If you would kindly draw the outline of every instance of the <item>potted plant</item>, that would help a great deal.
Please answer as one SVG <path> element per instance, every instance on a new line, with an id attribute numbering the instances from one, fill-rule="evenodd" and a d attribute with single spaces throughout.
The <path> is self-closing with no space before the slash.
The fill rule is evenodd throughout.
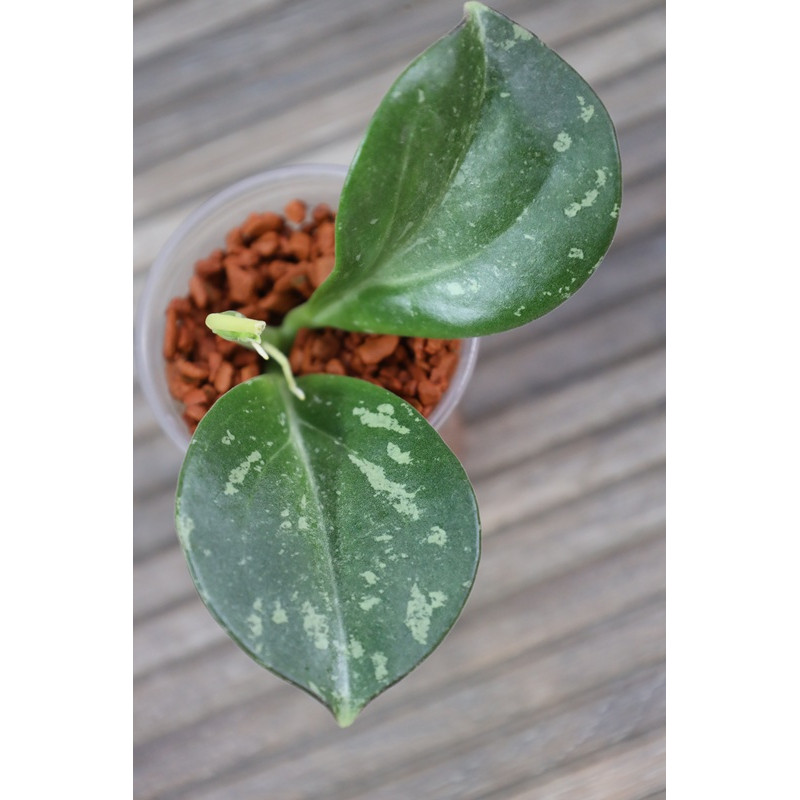
<path id="1" fill-rule="evenodd" d="M 421 414 L 395 394 L 366 381 L 331 373 L 294 377 L 286 354 L 301 330 L 330 327 L 353 332 L 448 339 L 484 336 L 524 325 L 563 303 L 589 278 L 605 254 L 615 231 L 621 197 L 619 154 L 613 126 L 598 97 L 573 69 L 528 31 L 478 2 L 467 2 L 463 22 L 418 57 L 395 82 L 376 111 L 344 182 L 335 223 L 335 267 L 307 301 L 288 312 L 278 327 L 233 311 L 208 315 L 207 324 L 217 335 L 259 353 L 273 367 L 223 394 L 202 418 L 188 447 L 177 486 L 175 526 L 202 601 L 234 640 L 256 661 L 326 704 L 342 727 L 351 724 L 365 704 L 413 669 L 439 644 L 460 613 L 474 580 L 480 553 L 480 514 L 469 480 L 457 458 Z"/>

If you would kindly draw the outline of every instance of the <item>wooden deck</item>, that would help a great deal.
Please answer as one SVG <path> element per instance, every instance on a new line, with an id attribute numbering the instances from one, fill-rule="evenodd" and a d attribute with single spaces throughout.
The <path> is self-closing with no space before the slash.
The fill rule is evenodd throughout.
<path id="1" fill-rule="evenodd" d="M 475 374 L 461 408 L 460 454 L 478 495 L 484 528 L 483 555 L 476 586 L 458 623 L 438 650 L 413 673 L 370 704 L 352 727 L 341 731 L 322 705 L 253 664 L 214 622 L 194 592 L 173 530 L 172 503 L 181 454 L 159 429 L 136 384 L 134 404 L 134 757 L 135 797 L 168 800 L 512 799 L 641 800 L 665 795 L 664 316 L 665 11 L 661 0 L 507 0 L 494 6 L 533 31 L 578 69 L 604 99 L 621 137 L 625 195 L 616 239 L 602 267 L 569 303 L 533 325 L 484 340 Z M 206 197 L 238 178 L 270 167 L 301 162 L 348 163 L 376 104 L 405 63 L 461 20 L 460 0 L 229 0 L 134 0 L 134 299 L 138 298 L 154 255 L 177 224 Z"/>

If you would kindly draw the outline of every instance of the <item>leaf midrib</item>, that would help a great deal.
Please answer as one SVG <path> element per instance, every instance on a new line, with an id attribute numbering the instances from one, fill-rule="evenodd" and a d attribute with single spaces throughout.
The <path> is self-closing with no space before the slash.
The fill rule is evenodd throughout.
<path id="1" fill-rule="evenodd" d="M 337 573 L 332 552 L 330 526 L 324 509 L 311 460 L 300 430 L 304 422 L 298 415 L 293 404 L 293 397 L 284 382 L 278 382 L 278 389 L 287 412 L 287 420 L 289 427 L 289 440 L 304 470 L 318 514 L 317 514 L 323 534 L 324 562 L 330 585 L 332 589 L 331 604 L 335 614 L 336 634 L 339 644 L 336 648 L 338 672 L 336 684 L 343 699 L 348 702 L 352 699 L 350 679 L 350 669 L 346 654 L 347 640 L 337 580 Z"/>
<path id="2" fill-rule="evenodd" d="M 483 79 L 480 92 L 480 98 L 470 121 L 468 133 L 464 138 L 461 149 L 454 161 L 449 177 L 434 200 L 429 203 L 424 213 L 418 220 L 416 224 L 395 241 L 397 248 L 388 258 L 383 258 L 390 236 L 394 232 L 396 221 L 396 208 L 399 201 L 399 193 L 396 193 L 395 204 L 395 211 L 392 216 L 392 222 L 382 242 L 378 254 L 374 260 L 376 272 L 383 263 L 390 263 L 409 251 L 420 242 L 416 233 L 424 228 L 432 213 L 441 207 L 442 200 L 449 192 L 475 137 L 487 93 L 486 77 L 488 72 L 488 55 L 484 46 L 481 51 L 483 58 Z M 410 147 L 404 154 L 403 167 L 397 184 L 402 185 L 403 179 L 409 161 Z M 471 34 L 469 24 L 453 35 L 464 35 Z M 483 32 L 480 26 L 477 26 L 479 31 Z M 411 237 L 414 241 L 407 241 Z M 403 245 L 403 238 L 407 240 Z"/>
<path id="3" fill-rule="evenodd" d="M 358 283 L 359 291 L 363 291 L 374 282 L 374 277 L 380 270 L 382 265 L 391 263 L 415 247 L 419 242 L 419 238 L 413 234 L 413 241 L 408 241 L 409 236 L 423 228 L 431 214 L 440 207 L 442 198 L 448 193 L 475 137 L 480 116 L 480 109 L 484 106 L 487 90 L 486 77 L 488 70 L 488 56 L 484 45 L 482 49 L 484 67 L 480 101 L 472 118 L 468 135 L 464 137 L 464 143 L 451 171 L 450 177 L 437 197 L 436 202 L 430 202 L 426 210 L 417 223 L 410 229 L 402 234 L 399 243 L 406 239 L 406 244 L 402 245 L 386 258 L 384 254 L 388 245 L 392 241 L 396 223 L 396 210 L 400 200 L 399 193 L 395 193 L 394 201 L 395 205 L 392 215 L 392 220 L 379 245 L 377 254 L 372 260 L 373 265 L 370 276 Z M 345 304 L 347 298 L 341 298 L 330 303 L 316 315 L 321 320 L 335 316 L 338 308 Z M 405 148 L 403 155 L 403 162 L 398 183 L 401 184 L 409 161 L 410 148 Z M 483 38 L 484 31 L 481 26 L 477 25 L 480 37 Z M 339 229 L 337 224 L 337 246 Z M 465 25 L 462 34 L 469 27 Z"/>

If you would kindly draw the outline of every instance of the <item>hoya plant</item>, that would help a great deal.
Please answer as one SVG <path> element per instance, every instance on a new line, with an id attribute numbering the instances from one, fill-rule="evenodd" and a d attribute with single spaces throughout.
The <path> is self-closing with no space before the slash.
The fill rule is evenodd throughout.
<path id="1" fill-rule="evenodd" d="M 216 333 L 260 352 L 273 367 L 220 397 L 199 424 L 184 459 L 177 490 L 176 524 L 192 577 L 205 604 L 231 637 L 258 663 L 321 700 L 346 727 L 369 701 L 411 671 L 438 645 L 458 617 L 474 581 L 480 553 L 480 518 L 474 494 L 464 469 L 434 429 L 411 405 L 383 388 L 355 378 L 322 374 L 293 379 L 286 355 L 299 329 L 331 326 L 349 331 L 440 338 L 474 337 L 509 330 L 540 317 L 570 297 L 591 275 L 611 244 L 621 200 L 619 152 L 612 122 L 596 94 L 570 66 L 527 30 L 478 2 L 467 2 L 463 21 L 416 59 L 395 82 L 374 114 L 344 183 L 336 216 L 335 269 L 307 302 L 288 313 L 279 329 L 232 312 L 211 315 L 207 322 Z"/>

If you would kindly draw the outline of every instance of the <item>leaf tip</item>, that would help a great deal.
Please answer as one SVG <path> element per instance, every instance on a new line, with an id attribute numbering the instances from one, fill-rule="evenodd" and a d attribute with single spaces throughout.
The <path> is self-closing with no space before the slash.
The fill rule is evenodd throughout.
<path id="1" fill-rule="evenodd" d="M 463 5 L 464 14 L 466 19 L 476 19 L 479 15 L 487 10 L 487 7 L 482 3 L 478 2 L 475 0 L 469 0 Z"/>
<path id="2" fill-rule="evenodd" d="M 364 706 L 353 706 L 348 703 L 346 703 L 331 709 L 336 721 L 340 728 L 346 728 L 351 726 L 362 710 Z"/>

